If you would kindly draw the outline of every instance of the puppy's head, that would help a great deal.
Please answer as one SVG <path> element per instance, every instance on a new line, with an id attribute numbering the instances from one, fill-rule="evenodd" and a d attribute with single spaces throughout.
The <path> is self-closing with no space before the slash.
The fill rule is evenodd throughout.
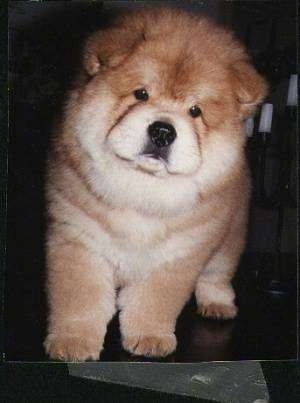
<path id="1" fill-rule="evenodd" d="M 209 21 L 177 10 L 155 9 L 135 12 L 124 15 L 110 28 L 93 34 L 86 42 L 83 58 L 84 69 L 88 79 L 86 83 L 80 86 L 76 103 L 80 106 L 75 117 L 77 134 L 93 165 L 94 182 L 100 177 L 109 199 L 116 199 L 113 195 L 121 188 L 130 200 L 127 204 L 134 204 L 130 194 L 141 200 L 134 203 L 145 206 L 148 211 L 153 207 L 172 210 L 187 205 L 196 199 L 197 193 L 217 184 L 233 172 L 243 158 L 244 137 L 242 133 L 242 121 L 253 113 L 257 104 L 261 102 L 266 92 L 266 84 L 251 65 L 243 46 L 233 38 L 232 34 L 216 26 Z M 148 195 L 146 188 L 151 190 Z"/>

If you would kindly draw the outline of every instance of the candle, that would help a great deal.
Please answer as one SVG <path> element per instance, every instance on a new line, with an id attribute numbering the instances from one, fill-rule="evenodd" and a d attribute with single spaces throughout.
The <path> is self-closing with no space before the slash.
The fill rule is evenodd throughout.
<path id="1" fill-rule="evenodd" d="M 263 133 L 270 133 L 271 131 L 272 122 L 273 108 L 273 104 L 268 103 L 264 103 L 261 109 L 261 112 L 259 126 L 258 132 Z"/>
<path id="2" fill-rule="evenodd" d="M 254 121 L 253 117 L 248 118 L 245 122 L 245 130 L 247 137 L 252 137 L 253 135 L 254 125 Z"/>
<path id="3" fill-rule="evenodd" d="M 287 106 L 296 106 L 297 104 L 297 74 L 292 74 L 290 77 L 288 91 L 287 102 Z"/>

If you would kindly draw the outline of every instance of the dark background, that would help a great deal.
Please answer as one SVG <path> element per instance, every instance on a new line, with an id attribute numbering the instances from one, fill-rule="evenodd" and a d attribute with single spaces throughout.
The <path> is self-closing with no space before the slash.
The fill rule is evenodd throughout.
<path id="1" fill-rule="evenodd" d="M 7 239 L 7 262 L 5 296 L 5 359 L 16 361 L 46 361 L 42 347 L 45 331 L 47 310 L 44 291 L 45 264 L 44 259 L 44 232 L 45 228 L 43 186 L 44 165 L 54 116 L 61 110 L 62 101 L 77 62 L 82 39 L 92 30 L 105 25 L 114 14 L 117 7 L 134 7 L 150 2 L 85 2 L 75 1 L 29 2 L 11 1 L 9 5 L 9 122 L 9 161 Z M 282 263 L 280 272 L 285 287 L 275 294 L 269 285 L 273 278 L 277 260 L 275 247 L 278 212 L 276 208 L 265 208 L 253 197 L 248 245 L 235 280 L 240 315 L 236 320 L 226 322 L 203 319 L 196 316 L 194 298 L 189 302 L 179 319 L 176 332 L 179 340 L 177 353 L 165 358 L 166 362 L 181 362 L 221 360 L 268 359 L 288 359 L 296 357 L 296 206 L 288 206 L 285 210 L 281 253 Z M 286 94 L 289 75 L 296 72 L 296 3 L 292 1 L 261 2 L 243 1 L 187 1 L 171 3 L 182 7 L 206 13 L 219 22 L 232 27 L 247 44 L 258 70 L 267 76 L 271 84 L 270 102 L 274 103 L 273 137 L 278 139 L 286 128 L 284 118 Z M 105 346 L 101 359 L 107 361 L 142 360 L 130 356 L 121 349 L 118 321 L 115 317 L 108 330 Z M 272 189 L 277 179 L 276 158 L 275 165 L 270 164 L 267 173 L 267 188 Z M 248 152 L 252 161 L 255 151 L 249 143 Z M 254 165 L 253 170 L 254 178 L 256 173 Z"/>

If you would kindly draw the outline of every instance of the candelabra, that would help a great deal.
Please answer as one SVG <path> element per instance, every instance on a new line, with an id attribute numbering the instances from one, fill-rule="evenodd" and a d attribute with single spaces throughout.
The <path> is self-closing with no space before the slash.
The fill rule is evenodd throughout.
<path id="1" fill-rule="evenodd" d="M 259 270 L 257 279 L 259 287 L 269 292 L 279 294 L 287 293 L 291 287 L 284 279 L 284 265 L 282 249 L 282 237 L 286 208 L 296 208 L 296 191 L 295 187 L 296 161 L 296 120 L 297 98 L 297 75 L 293 73 L 290 77 L 286 106 L 284 112 L 278 115 L 276 121 L 276 125 L 273 124 L 273 115 L 274 107 L 272 103 L 266 103 L 262 105 L 260 112 L 258 128 L 256 134 L 254 134 L 255 123 L 252 117 L 246 121 L 246 133 L 248 137 L 248 151 L 254 184 L 254 204 L 261 209 L 277 211 L 277 218 L 275 240 L 274 244 L 275 258 L 270 271 Z M 271 175 L 266 179 L 266 168 L 268 164 Z M 273 182 L 274 185 L 271 191 L 269 182 Z M 290 230 L 296 230 L 296 222 L 295 228 Z M 273 160 L 273 164 L 269 163 Z"/>

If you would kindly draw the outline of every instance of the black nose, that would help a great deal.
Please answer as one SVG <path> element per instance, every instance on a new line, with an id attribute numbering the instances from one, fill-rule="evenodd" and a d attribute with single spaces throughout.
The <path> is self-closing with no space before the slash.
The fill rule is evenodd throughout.
<path id="1" fill-rule="evenodd" d="M 175 140 L 176 136 L 176 131 L 174 127 L 170 124 L 166 122 L 161 121 L 157 121 L 153 123 L 148 127 L 148 133 L 153 144 L 157 146 L 158 147 L 163 147 L 168 146 Z"/>

